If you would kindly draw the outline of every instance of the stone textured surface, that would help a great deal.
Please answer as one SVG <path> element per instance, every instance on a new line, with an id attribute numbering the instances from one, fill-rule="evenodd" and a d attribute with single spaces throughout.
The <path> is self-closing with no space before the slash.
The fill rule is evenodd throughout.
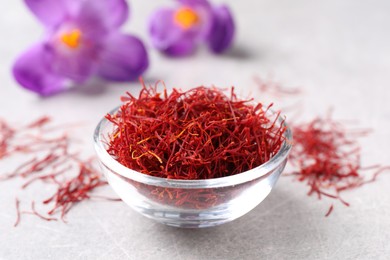
<path id="1" fill-rule="evenodd" d="M 323 218 L 329 204 L 306 196 L 307 187 L 283 176 L 269 197 L 249 214 L 231 223 L 215 228 L 200 230 L 181 230 L 160 225 L 137 214 L 122 203 L 94 202 L 83 203 L 72 210 L 68 217 L 69 223 L 48 223 L 27 215 L 18 229 L 12 227 L 15 218 L 14 199 L 21 181 L 0 182 L 0 259 L 296 259 L 388 259 L 390 255 L 390 175 L 385 173 L 377 182 L 344 195 L 352 206 L 348 209 L 337 203 L 334 213 L 328 218 Z M 191 58 L 171 60 L 151 50 L 151 66 L 145 77 L 149 83 L 161 78 L 169 85 L 188 87 L 201 84 L 225 86 L 235 85 L 241 94 L 253 93 L 252 75 L 271 76 L 289 86 L 301 86 L 305 89 L 303 117 L 309 118 L 327 111 L 328 107 L 334 107 L 336 118 L 357 119 L 362 125 L 376 129 L 363 143 L 364 162 L 390 164 L 389 146 L 390 142 L 390 2 L 386 0 L 337 0 L 321 1 L 317 0 L 227 1 L 236 15 L 238 31 L 235 46 L 230 53 L 222 56 L 212 56 L 203 51 Z M 0 6 L 0 116 L 18 121 L 47 113 L 65 121 L 85 121 L 88 129 L 80 136 L 87 144 L 85 150 L 93 154 L 91 139 L 94 126 L 105 113 L 118 104 L 118 98 L 126 89 L 136 93 L 139 89 L 137 84 L 84 87 L 52 98 L 41 99 L 19 88 L 10 75 L 10 67 L 16 55 L 41 37 L 42 29 L 20 1 L 1 1 Z M 132 1 L 132 17 L 123 30 L 134 32 L 146 40 L 146 21 L 153 9 L 160 5 L 170 5 L 170 1 Z"/>

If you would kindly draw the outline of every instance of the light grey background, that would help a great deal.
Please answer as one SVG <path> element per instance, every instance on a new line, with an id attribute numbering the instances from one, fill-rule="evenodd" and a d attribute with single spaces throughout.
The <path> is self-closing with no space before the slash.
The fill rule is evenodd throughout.
<path id="1" fill-rule="evenodd" d="M 323 218 L 330 203 L 306 196 L 307 187 L 283 176 L 273 191 L 265 201 L 244 217 L 219 227 L 201 230 L 181 230 L 160 225 L 139 215 L 122 203 L 102 202 L 86 202 L 75 207 L 68 216 L 69 223 L 48 223 L 34 217 L 24 216 L 20 227 L 12 228 L 15 218 L 14 198 L 20 186 L 20 180 L 0 183 L 0 259 L 390 259 L 390 174 L 383 174 L 377 182 L 345 194 L 345 199 L 351 203 L 351 208 L 346 208 L 336 202 L 336 209 L 329 218 Z M 174 60 L 162 56 L 150 49 L 151 66 L 144 77 L 149 83 L 162 78 L 168 86 L 192 87 L 200 84 L 224 86 L 235 85 L 241 94 L 256 93 L 252 75 L 271 76 L 288 86 L 299 86 L 305 88 L 303 118 L 310 118 L 326 112 L 329 107 L 334 107 L 336 118 L 357 119 L 362 125 L 375 129 L 374 133 L 362 142 L 364 164 L 390 164 L 388 148 L 390 140 L 390 1 L 384 0 L 296 0 L 226 1 L 234 12 L 238 31 L 235 46 L 230 53 L 222 56 L 213 56 L 201 50 L 195 57 Z M 80 88 L 51 98 L 42 99 L 18 87 L 10 75 L 10 67 L 17 54 L 39 39 L 43 32 L 41 26 L 27 10 L 21 1 L 1 1 L 0 7 L 0 116 L 18 122 L 44 114 L 52 115 L 59 122 L 83 121 L 88 123 L 80 138 L 86 142 L 85 153 L 93 153 L 91 139 L 93 130 L 99 119 L 119 102 L 119 96 L 128 90 L 136 93 L 139 89 L 138 83 Z M 150 14 L 157 6 L 168 5 L 173 1 L 132 1 L 132 16 L 123 29 L 138 35 L 147 42 L 146 23 Z M 262 100 L 262 96 L 255 95 L 255 99 Z"/>

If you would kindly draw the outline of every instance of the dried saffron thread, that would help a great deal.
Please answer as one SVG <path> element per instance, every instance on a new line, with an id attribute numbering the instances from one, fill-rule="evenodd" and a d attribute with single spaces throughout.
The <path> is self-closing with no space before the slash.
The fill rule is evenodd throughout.
<path id="1" fill-rule="evenodd" d="M 0 118 L 0 159 L 4 158 L 5 157 L 9 154 L 9 140 L 12 139 L 15 134 L 15 130 L 9 126 L 9 124 L 4 120 Z"/>
<path id="2" fill-rule="evenodd" d="M 275 155 L 283 144 L 286 127 L 283 123 L 279 124 L 277 120 L 279 113 L 273 115 L 268 111 L 272 105 L 264 108 L 262 104 L 253 105 L 253 100 L 241 100 L 237 98 L 233 87 L 229 98 L 221 89 L 213 88 L 199 87 L 183 92 L 174 88 L 169 95 L 166 90 L 162 93 L 157 92 L 157 86 L 147 88 L 144 84 L 138 98 L 129 93 L 120 99 L 125 102 L 115 114 L 109 114 L 105 117 L 116 127 L 109 137 L 108 146 L 108 152 L 124 166 L 152 176 L 173 179 L 182 179 L 186 180 L 218 178 L 238 174 L 263 164 Z"/>
<path id="3" fill-rule="evenodd" d="M 54 214 L 59 208 L 61 212 L 61 217 L 64 221 L 65 214 L 67 213 L 74 203 L 90 198 L 89 192 L 96 188 L 107 184 L 106 181 L 101 180 L 101 175 L 88 163 L 81 163 L 80 165 L 79 174 L 75 177 L 67 181 L 60 184 L 57 191 L 54 195 L 47 199 L 42 203 L 47 204 L 54 201 L 54 207 L 47 213 L 50 215 Z"/>
<path id="4" fill-rule="evenodd" d="M 329 208 L 327 214 L 326 212 L 325 217 L 328 217 L 332 212 L 334 208 L 333 203 Z"/>
<path id="5" fill-rule="evenodd" d="M 30 128 L 33 128 L 42 127 L 51 121 L 51 118 L 47 116 L 44 116 L 31 123 L 26 127 Z"/>
<path id="6" fill-rule="evenodd" d="M 24 211 L 26 210 L 21 211 L 20 208 L 20 201 L 18 200 L 16 200 L 17 214 L 17 219 L 14 225 L 15 228 L 20 222 L 20 218 L 22 214 L 25 214 L 34 215 L 38 217 L 43 220 L 48 221 L 56 221 L 59 219 L 52 217 L 47 217 L 38 212 L 35 207 L 35 203 L 33 200 L 31 203 L 31 211 Z"/>
<path id="7" fill-rule="evenodd" d="M 59 219 L 51 217 L 46 217 L 41 214 L 38 212 L 37 211 L 35 208 L 35 203 L 33 200 L 31 203 L 31 207 L 32 211 L 31 213 L 35 215 L 44 220 L 49 221 L 56 221 Z M 28 213 L 30 212 L 25 212 Z"/>
<path id="8" fill-rule="evenodd" d="M 368 131 L 350 131 L 341 123 L 332 119 L 330 114 L 324 118 L 316 118 L 308 123 L 293 127 L 294 137 L 294 145 L 289 160 L 296 169 L 292 174 L 300 181 L 305 182 L 309 185 L 310 189 L 308 195 L 316 194 L 319 200 L 323 196 L 333 199 L 337 199 L 346 206 L 350 205 L 340 195 L 341 192 L 359 187 L 367 183 L 375 181 L 378 175 L 385 171 L 390 169 L 390 167 L 383 167 L 376 165 L 362 168 L 360 159 L 361 155 L 360 148 L 356 139 L 367 135 Z M 362 175 L 362 171 L 374 171 L 372 177 L 368 179 Z M 329 216 L 334 209 L 332 204 L 325 216 Z"/>
<path id="9" fill-rule="evenodd" d="M 14 224 L 14 228 L 15 227 L 20 223 L 21 216 L 20 207 L 20 202 L 18 198 L 15 198 L 16 212 L 16 220 Z"/>
<path id="10" fill-rule="evenodd" d="M 330 112 L 326 118 L 317 118 L 304 125 L 297 125 L 293 127 L 294 143 L 292 152 L 289 161 L 297 170 L 293 173 L 299 181 L 306 182 L 310 188 L 308 195 L 316 194 L 319 200 L 324 196 L 333 199 L 337 199 L 346 206 L 350 205 L 340 195 L 341 192 L 359 187 L 365 184 L 376 181 L 378 176 L 386 171 L 390 171 L 390 166 L 373 165 L 368 167 L 362 167 L 360 161 L 361 153 L 360 148 L 357 143 L 357 139 L 367 135 L 372 130 L 363 129 L 353 130 L 345 128 L 342 122 L 334 121 Z M 259 78 L 255 78 L 255 81 L 261 94 L 267 94 L 279 98 L 297 95 L 303 93 L 298 89 L 287 89 L 276 83 L 271 81 L 265 81 Z M 295 117 L 288 116 L 292 122 L 298 121 L 302 104 L 298 103 L 289 107 L 284 107 L 283 111 L 287 111 L 296 110 Z M 334 205 L 331 204 L 325 216 L 327 217 L 334 211 Z M 363 176 L 363 172 L 370 172 L 372 177 L 368 177 Z"/>
<path id="11" fill-rule="evenodd" d="M 44 175 L 37 176 L 32 178 L 23 184 L 22 189 L 24 189 L 26 188 L 33 183 L 39 180 L 43 181 L 46 180 L 50 180 L 56 183 L 56 184 L 60 184 L 55 178 L 55 177 L 63 174 L 67 171 L 69 171 L 72 167 L 72 165 L 68 165 L 67 167 L 61 170 Z"/>
<path id="12" fill-rule="evenodd" d="M 40 129 L 51 121 L 46 115 L 24 126 L 22 126 L 17 130 L 13 127 L 11 127 L 9 123 L 5 119 L 0 119 L 0 160 L 16 152 L 30 152 L 31 146 L 35 144 L 33 143 L 29 145 L 27 144 L 13 144 L 14 140 L 19 138 L 17 136 L 22 134 L 27 131 L 31 130 Z M 31 139 L 27 137 L 28 141 Z"/>
<path id="13" fill-rule="evenodd" d="M 287 96 L 295 96 L 301 94 L 302 94 L 302 90 L 298 88 L 286 88 L 284 87 L 280 84 L 272 80 L 265 80 L 255 75 L 254 80 L 258 88 L 258 89 L 262 95 L 269 95 L 277 98 L 281 98 Z"/>
<path id="14" fill-rule="evenodd" d="M 23 162 L 14 170 L 10 173 L 0 175 L 0 180 L 7 180 L 17 178 L 23 178 L 25 181 L 21 188 L 25 189 L 38 181 L 40 181 L 48 185 L 53 185 L 57 186 L 56 191 L 44 201 L 39 203 L 48 209 L 47 213 L 49 217 L 45 216 L 36 210 L 34 199 L 31 203 L 31 210 L 20 210 L 20 200 L 16 198 L 16 208 L 17 218 L 14 225 L 17 226 L 20 222 L 21 214 L 33 214 L 46 221 L 59 220 L 55 215 L 59 212 L 61 219 L 65 221 L 65 215 L 72 208 L 74 204 L 83 201 L 92 197 L 91 193 L 97 188 L 107 184 L 103 177 L 94 165 L 94 159 L 82 160 L 77 152 L 69 152 L 71 143 L 76 143 L 74 138 L 70 136 L 62 128 L 67 128 L 65 125 L 60 127 L 51 125 L 51 118 L 45 116 L 31 122 L 20 127 L 11 128 L 9 123 L 4 120 L 0 120 L 0 159 L 7 157 L 17 156 L 19 154 L 23 154 L 27 159 Z M 117 199 L 103 196 L 94 195 L 93 197 L 115 201 Z M 60 134 L 56 135 L 59 130 Z"/>

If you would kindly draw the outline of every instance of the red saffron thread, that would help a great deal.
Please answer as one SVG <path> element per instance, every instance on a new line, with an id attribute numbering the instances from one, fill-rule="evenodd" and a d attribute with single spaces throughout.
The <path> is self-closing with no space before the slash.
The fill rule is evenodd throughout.
<path id="1" fill-rule="evenodd" d="M 31 204 L 32 214 L 33 214 L 44 220 L 49 221 L 57 221 L 57 218 L 47 217 L 44 216 L 38 212 L 37 211 L 35 208 L 35 203 L 33 200 Z"/>
<path id="2" fill-rule="evenodd" d="M 15 198 L 16 212 L 16 220 L 14 224 L 14 228 L 15 227 L 20 223 L 21 216 L 20 207 L 20 202 L 18 198 Z"/>
<path id="3" fill-rule="evenodd" d="M 301 94 L 302 94 L 302 90 L 298 88 L 286 88 L 284 87 L 280 84 L 272 80 L 264 80 L 261 78 L 255 75 L 254 80 L 261 94 L 265 95 L 266 94 L 274 97 L 279 98 L 286 96 L 295 96 Z"/>
<path id="4" fill-rule="evenodd" d="M 107 182 L 102 180 L 100 175 L 92 166 L 90 162 L 84 162 L 79 164 L 79 174 L 73 178 L 59 184 L 56 192 L 42 203 L 46 204 L 54 202 L 54 207 L 47 213 L 52 216 L 57 210 L 61 210 L 61 219 L 65 220 L 64 219 L 65 215 L 70 209 L 74 203 L 82 201 L 90 198 L 90 192 L 96 188 L 107 184 Z"/>
<path id="5" fill-rule="evenodd" d="M 328 217 L 332 212 L 334 208 L 333 203 L 329 208 L 328 212 L 326 213 L 325 217 Z"/>
<path id="6" fill-rule="evenodd" d="M 21 162 L 17 168 L 9 173 L 0 175 L 0 180 L 7 180 L 17 178 L 22 178 L 26 180 L 21 188 L 25 189 L 38 181 L 40 181 L 48 185 L 54 185 L 58 188 L 49 198 L 42 202 L 37 202 L 49 208 L 47 212 L 49 218 L 43 215 L 35 209 L 35 199 L 31 203 L 31 211 L 20 211 L 20 200 L 16 198 L 16 208 L 17 218 L 14 226 L 20 224 L 21 214 L 30 214 L 35 215 L 44 220 L 49 221 L 58 220 L 55 213 L 59 213 L 61 219 L 65 221 L 65 216 L 74 205 L 74 204 L 90 198 L 93 191 L 97 188 L 107 184 L 103 177 L 94 165 L 94 159 L 82 160 L 77 152 L 69 153 L 70 143 L 76 143 L 75 139 L 69 136 L 65 130 L 67 126 L 62 124 L 61 127 L 49 125 L 52 121 L 49 117 L 45 116 L 24 125 L 24 126 L 11 128 L 9 123 L 4 120 L 0 119 L 0 159 L 23 154 L 22 155 L 26 157 L 25 162 Z M 117 199 L 102 196 L 100 197 L 105 199 L 114 201 Z M 71 127 L 76 126 L 72 123 Z"/>
<path id="7" fill-rule="evenodd" d="M 28 125 L 27 124 L 27 128 L 37 128 L 42 127 L 47 124 L 51 121 L 51 118 L 47 116 L 44 116 L 40 118 L 33 122 Z"/>
<path id="8" fill-rule="evenodd" d="M 15 134 L 15 130 L 11 127 L 9 125 L 6 121 L 0 118 L 0 159 L 4 158 L 5 157 L 9 154 L 9 141 L 13 138 Z"/>
<path id="9" fill-rule="evenodd" d="M 390 167 L 383 167 L 376 165 L 365 167 L 361 167 L 361 152 L 356 138 L 362 137 L 367 135 L 367 130 L 361 131 L 349 130 L 341 123 L 332 119 L 330 115 L 328 117 L 322 118 L 316 118 L 308 123 L 293 127 L 294 139 L 294 145 L 289 160 L 296 169 L 293 173 L 299 181 L 304 182 L 310 187 L 308 195 L 316 194 L 319 200 L 324 196 L 333 199 L 337 199 L 346 206 L 351 205 L 340 196 L 341 192 L 357 188 L 367 183 L 375 181 L 378 175 L 385 171 L 390 169 Z M 376 170 L 369 179 L 362 175 L 362 171 L 371 171 Z M 333 204 L 325 215 L 329 216 L 333 210 Z"/>

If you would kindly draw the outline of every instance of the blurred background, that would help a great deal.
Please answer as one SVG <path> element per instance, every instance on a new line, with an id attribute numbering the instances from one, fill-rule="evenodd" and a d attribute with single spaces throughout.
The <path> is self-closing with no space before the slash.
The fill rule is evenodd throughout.
<path id="1" fill-rule="evenodd" d="M 161 0 L 157 1 L 129 1 L 132 14 L 122 30 L 140 36 L 149 48 L 150 66 L 144 76 L 146 83 L 164 80 L 168 87 L 191 88 L 199 85 L 234 86 L 243 96 L 252 96 L 259 101 L 263 100 L 252 77 L 271 78 L 287 87 L 301 87 L 305 92 L 298 100 L 303 104 L 302 119 L 323 115 L 332 106 L 337 118 L 358 121 L 360 125 L 374 129 L 374 133 L 362 143 L 365 164 L 390 164 L 390 156 L 386 151 L 390 143 L 390 8 L 389 0 L 294 0 L 264 0 L 252 1 L 214 0 L 213 3 L 225 3 L 229 5 L 235 18 L 237 32 L 233 48 L 221 55 L 213 55 L 201 48 L 195 55 L 184 58 L 168 58 L 151 48 L 147 32 L 148 18 L 157 7 L 174 5 L 174 1 Z M 274 192 L 252 212 L 238 220 L 214 229 L 194 231 L 178 230 L 161 226 L 139 216 L 123 204 L 98 203 L 77 207 L 69 217 L 70 223 L 43 223 L 38 219 L 28 218 L 22 227 L 14 229 L 14 190 L 21 185 L 16 182 L 0 184 L 0 259 L 90 258 L 95 259 L 156 259 L 166 257 L 173 259 L 237 259 L 241 258 L 294 259 L 383 259 L 390 255 L 390 198 L 388 190 L 390 179 L 385 176 L 376 182 L 346 196 L 353 206 L 349 208 L 340 207 L 329 219 L 322 218 L 328 206 L 306 196 L 306 187 L 282 177 Z M 47 114 L 60 122 L 86 121 L 86 129 L 80 136 L 86 143 L 86 151 L 93 154 L 92 133 L 98 121 L 110 110 L 119 104 L 119 98 L 126 90 L 136 94 L 140 88 L 139 82 L 129 83 L 81 86 L 49 98 L 41 98 L 19 87 L 12 77 L 10 69 L 17 56 L 43 36 L 43 27 L 29 11 L 22 1 L 0 1 L 0 117 L 16 122 Z M 296 102 L 290 100 L 276 101 L 279 107 Z"/>

